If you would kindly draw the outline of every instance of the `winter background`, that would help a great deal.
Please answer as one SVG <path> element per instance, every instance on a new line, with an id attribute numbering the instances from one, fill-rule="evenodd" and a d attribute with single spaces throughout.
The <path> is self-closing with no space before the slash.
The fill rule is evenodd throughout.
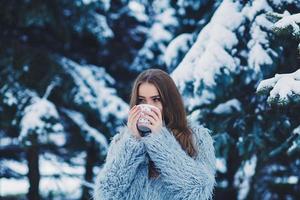
<path id="1" fill-rule="evenodd" d="M 95 177 L 104 162 L 110 139 L 126 121 L 130 91 L 133 81 L 141 71 L 151 68 L 159 68 L 168 72 L 176 83 L 183 97 L 187 112 L 194 123 L 202 124 L 212 130 L 217 158 L 217 184 L 213 199 L 284 199 L 293 200 L 300 199 L 300 15 L 300 0 L 84 0 L 0 0 L 0 156 L 0 199 L 90 199 Z"/>

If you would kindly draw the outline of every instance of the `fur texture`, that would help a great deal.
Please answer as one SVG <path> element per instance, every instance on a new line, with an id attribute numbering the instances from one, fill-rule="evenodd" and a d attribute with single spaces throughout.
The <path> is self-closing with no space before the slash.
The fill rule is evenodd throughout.
<path id="1" fill-rule="evenodd" d="M 101 200 L 170 200 L 203 200 L 212 199 L 213 195 L 213 190 L 216 183 L 215 178 L 216 167 L 215 166 L 215 154 L 213 144 L 213 140 L 208 129 L 201 126 L 193 127 L 193 138 L 199 152 L 196 158 L 191 158 L 181 147 L 169 129 L 163 127 L 159 133 L 154 133 L 140 139 L 137 139 L 131 135 L 127 127 L 125 125 L 121 132 L 114 136 L 110 145 L 105 163 L 97 177 L 94 190 L 94 200 Z M 148 170 L 149 156 L 154 163 L 160 174 L 158 178 L 152 179 L 148 179 Z"/>

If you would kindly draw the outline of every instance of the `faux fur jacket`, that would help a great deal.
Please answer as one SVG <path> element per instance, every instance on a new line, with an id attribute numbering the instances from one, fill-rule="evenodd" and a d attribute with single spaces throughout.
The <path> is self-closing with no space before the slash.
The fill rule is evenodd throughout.
<path id="1" fill-rule="evenodd" d="M 142 138 L 138 139 L 131 135 L 128 128 L 125 125 L 118 134 L 114 136 L 108 150 L 105 164 L 97 176 L 93 195 L 95 200 L 177 200 L 203 200 L 212 199 L 215 183 L 215 174 L 216 170 L 215 155 L 212 138 L 209 130 L 201 126 L 193 127 L 193 139 L 197 147 L 198 155 L 194 158 L 190 157 L 181 147 L 170 130 L 165 127 L 161 129 L 160 133 L 152 134 Z M 160 174 L 158 178 L 148 179 L 148 170 L 149 156 L 154 163 Z"/>

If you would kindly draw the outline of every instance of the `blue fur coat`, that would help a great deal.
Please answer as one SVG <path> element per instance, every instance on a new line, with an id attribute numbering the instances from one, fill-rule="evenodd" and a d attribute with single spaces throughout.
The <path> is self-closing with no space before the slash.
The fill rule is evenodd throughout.
<path id="1" fill-rule="evenodd" d="M 193 127 L 193 138 L 197 148 L 198 154 L 195 158 L 190 157 L 181 147 L 170 130 L 165 127 L 161 129 L 160 133 L 151 134 L 145 137 L 138 139 L 131 135 L 127 127 L 125 125 L 120 132 L 114 136 L 109 148 L 105 163 L 97 177 L 93 194 L 95 200 L 177 200 L 201 200 L 212 199 L 215 183 L 215 174 L 216 170 L 215 161 L 215 154 L 213 144 L 213 140 L 208 129 L 201 126 Z M 157 170 L 160 174 L 157 178 L 148 179 L 148 170 L 149 156 L 154 163 Z"/>

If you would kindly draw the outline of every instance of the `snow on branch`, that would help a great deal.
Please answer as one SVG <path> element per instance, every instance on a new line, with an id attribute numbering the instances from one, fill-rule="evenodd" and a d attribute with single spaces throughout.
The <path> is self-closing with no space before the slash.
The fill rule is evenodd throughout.
<path id="1" fill-rule="evenodd" d="M 287 151 L 288 155 L 294 154 L 293 153 L 298 151 L 299 153 L 300 149 L 300 125 L 294 129 L 293 132 L 292 132 L 295 137 L 294 141 L 293 141 L 291 146 L 290 147 Z"/>
<path id="2" fill-rule="evenodd" d="M 62 109 L 63 112 L 66 113 L 69 118 L 80 128 L 81 132 L 82 135 L 85 140 L 88 141 L 91 139 L 94 139 L 99 146 L 101 151 L 102 151 L 103 155 L 105 155 L 108 147 L 108 143 L 106 138 L 105 138 L 104 134 L 100 132 L 96 129 L 92 127 L 86 122 L 85 118 L 81 113 L 71 110 L 66 109 Z"/>
<path id="3" fill-rule="evenodd" d="M 300 142 L 300 126 L 299 126 L 297 127 L 296 127 L 287 139 L 280 145 L 269 153 L 269 158 L 272 158 L 284 152 L 285 152 L 289 155 L 293 154 L 295 152 L 300 150 L 300 146 L 299 148 Z"/>
<path id="4" fill-rule="evenodd" d="M 116 125 L 120 125 L 122 121 L 126 117 L 128 110 L 128 104 L 123 101 L 117 94 L 116 89 L 112 87 L 116 82 L 105 70 L 104 68 L 92 65 L 81 65 L 71 60 L 66 58 L 61 58 L 60 62 L 66 73 L 72 77 L 74 84 L 74 86 L 71 92 L 73 96 L 70 100 L 77 106 L 83 106 L 87 107 L 97 113 L 97 117 L 104 123 L 109 122 L 112 116 L 117 120 L 113 120 Z"/>
<path id="5" fill-rule="evenodd" d="M 195 43 L 187 53 L 181 62 L 171 75 L 182 94 L 188 96 L 187 91 L 191 97 L 187 98 L 189 102 L 185 102 L 190 106 L 189 110 L 195 106 L 209 103 L 215 99 L 214 87 L 216 86 L 215 78 L 217 73 L 223 73 L 228 74 L 232 71 L 236 71 L 239 64 L 239 61 L 232 56 L 236 50 L 236 46 L 238 43 L 237 33 L 239 28 L 243 24 L 245 19 L 241 12 L 241 9 L 239 3 L 235 3 L 228 1 L 224 1 L 216 11 L 210 22 L 201 30 Z M 228 18 L 224 18 L 224 16 L 228 16 Z M 188 84 L 193 82 L 193 85 Z M 229 18 L 233 20 L 226 20 Z"/>
<path id="6" fill-rule="evenodd" d="M 300 101 L 300 69 L 296 71 L 296 72 L 288 74 L 276 74 L 275 77 L 267 79 L 261 81 L 257 88 L 257 93 L 262 94 L 268 94 L 268 102 L 272 104 L 285 105 L 290 104 L 288 103 L 294 102 L 299 103 Z"/>
<path id="7" fill-rule="evenodd" d="M 287 11 L 286 10 L 283 14 L 277 13 L 272 12 L 267 14 L 269 19 L 275 22 L 272 29 L 277 34 L 286 34 L 290 35 L 290 34 L 298 41 L 300 41 L 300 13 L 295 14 L 291 14 Z M 299 42 L 298 48 L 299 54 L 300 52 L 300 44 Z"/>
<path id="8" fill-rule="evenodd" d="M 46 99 L 37 97 L 33 97 L 31 101 L 33 102 L 25 108 L 23 116 L 20 123 L 20 127 L 21 131 L 20 130 L 19 140 L 25 142 L 25 145 L 31 145 L 31 141 L 27 139 L 33 134 L 37 135 L 39 143 L 45 143 L 52 142 L 57 145 L 63 145 L 66 140 L 63 134 L 63 126 L 59 122 L 59 116 L 57 111 L 55 105 Z"/>
<path id="9" fill-rule="evenodd" d="M 267 14 L 274 18 L 275 19 L 279 19 L 273 26 L 273 30 L 274 32 L 279 34 L 282 33 L 291 33 L 295 38 L 300 39 L 300 13 L 294 14 L 291 15 L 288 11 L 286 11 L 282 14 L 276 13 L 271 13 Z"/>

